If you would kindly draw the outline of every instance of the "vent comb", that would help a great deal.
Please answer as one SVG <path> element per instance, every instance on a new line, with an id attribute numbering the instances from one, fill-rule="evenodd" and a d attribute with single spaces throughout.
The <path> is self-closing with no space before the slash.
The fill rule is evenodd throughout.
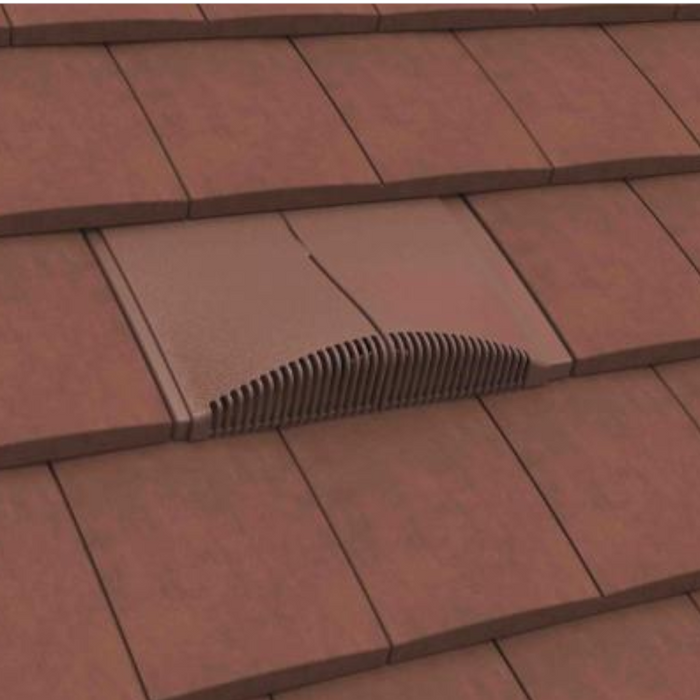
<path id="1" fill-rule="evenodd" d="M 517 388 L 525 386 L 530 360 L 525 352 L 512 346 L 462 335 L 434 332 L 398 332 L 385 335 L 373 335 L 334 345 L 305 356 L 275 369 L 210 402 L 212 437 L 287 426 L 313 421 L 437 401 L 478 395 Z"/>

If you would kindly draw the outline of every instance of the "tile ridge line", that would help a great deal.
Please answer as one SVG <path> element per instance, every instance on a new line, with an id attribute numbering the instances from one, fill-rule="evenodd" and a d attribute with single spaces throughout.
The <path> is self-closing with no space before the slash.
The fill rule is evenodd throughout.
<path id="1" fill-rule="evenodd" d="M 110 596 L 106 585 L 93 554 L 89 546 L 85 535 L 57 472 L 53 462 L 48 462 L 48 468 L 74 528 L 75 533 L 81 545 L 104 600 L 125 652 L 129 660 L 144 697 L 147 700 L 151 698 L 141 671 L 136 661 L 135 655 L 130 645 L 125 631 L 117 614 L 115 606 Z"/>

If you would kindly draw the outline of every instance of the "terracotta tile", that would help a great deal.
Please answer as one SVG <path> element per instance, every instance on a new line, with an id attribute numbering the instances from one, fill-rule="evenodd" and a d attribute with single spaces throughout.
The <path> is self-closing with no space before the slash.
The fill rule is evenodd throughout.
<path id="1" fill-rule="evenodd" d="M 450 33 L 421 34 L 398 33 L 356 36 L 298 39 L 298 45 L 364 147 L 383 179 L 395 194 L 430 194 L 542 183 L 548 176 L 549 166 L 521 124 L 482 72 Z"/>
<path id="2" fill-rule="evenodd" d="M 560 382 L 545 388 L 487 399 L 487 405 L 543 491 L 606 595 L 639 588 L 663 592 L 691 582 L 700 583 L 700 563 L 697 556 L 697 543 L 700 532 L 700 436 L 694 424 L 651 370 L 645 369 Z"/>
<path id="3" fill-rule="evenodd" d="M 637 4 L 629 3 L 621 4 L 569 3 L 561 4 L 550 3 L 536 5 L 538 23 L 564 24 L 580 23 L 585 24 L 607 22 L 640 22 L 654 20 L 674 19 L 675 7 L 672 3 L 664 4 Z"/>
<path id="4" fill-rule="evenodd" d="M 5 4 L 5 8 L 13 27 L 13 44 L 46 44 L 85 43 L 115 41 L 133 41 L 192 37 L 203 33 L 205 22 L 196 5 L 151 4 Z"/>
<path id="5" fill-rule="evenodd" d="M 690 361 L 670 363 L 658 366 L 656 370 L 668 387 L 678 399 L 696 422 L 700 422 L 700 360 L 688 360 Z"/>
<path id="6" fill-rule="evenodd" d="M 212 432 L 211 402 L 269 371 L 332 344 L 369 334 L 375 329 L 313 263 L 278 214 L 263 214 L 205 221 L 107 230 L 104 235 L 143 311 L 181 391 L 194 420 L 195 437 L 206 437 Z"/>
<path id="7" fill-rule="evenodd" d="M 0 473 L 0 550 L 2 554 L 2 584 L 0 588 L 0 642 L 3 652 L 0 656 L 0 674 L 3 696 L 15 700 L 74 700 L 100 697 L 104 700 L 144 700 L 137 678 L 108 607 L 62 498 L 47 468 L 33 467 Z"/>
<path id="8" fill-rule="evenodd" d="M 101 47 L 64 47 L 60 48 L 29 48 L 0 52 L 0 123 L 3 134 L 3 156 L 0 160 L 0 234 L 58 230 L 80 227 L 179 218 L 187 213 L 184 195 L 152 131 L 106 50 Z"/>
<path id="9" fill-rule="evenodd" d="M 102 576 L 151 698 L 218 697 L 237 700 L 380 665 L 386 658 L 386 642 L 367 601 L 332 534 L 278 435 L 271 433 L 192 445 L 181 443 L 65 463 L 57 471 Z"/>
<path id="10" fill-rule="evenodd" d="M 286 430 L 285 434 L 367 590 L 394 646 L 393 657 L 402 659 L 488 638 L 526 624 L 547 624 L 573 605 L 596 596 L 596 591 L 581 564 L 512 453 L 477 402 L 462 401 L 362 417 Z"/>
<path id="11" fill-rule="evenodd" d="M 152 378 L 109 289 L 80 234 L 54 234 L 49 236 L 18 237 L 0 240 L 0 316 L 3 320 L 3 331 L 0 335 L 0 383 L 3 398 L 0 402 L 0 466 L 29 462 L 166 440 L 170 433 L 170 420 Z"/>
<path id="12" fill-rule="evenodd" d="M 456 652 L 446 653 L 415 661 L 394 665 L 304 688 L 277 696 L 281 700 L 356 700 L 360 698 L 370 698 L 374 700 L 425 700 L 429 698 L 444 700 L 526 700 L 506 665 L 492 645 L 480 645 Z"/>
<path id="13" fill-rule="evenodd" d="M 259 36 L 316 34 L 372 31 L 376 28 L 378 17 L 373 5 L 369 4 L 268 4 L 203 4 L 201 9 L 211 24 L 212 31 L 217 34 Z"/>
<path id="14" fill-rule="evenodd" d="M 700 24 L 693 22 L 664 22 L 656 23 L 626 25 L 610 27 L 608 31 L 655 86 L 687 127 L 692 131 L 697 140 L 700 136 Z"/>
<path id="15" fill-rule="evenodd" d="M 654 174 L 696 168 L 700 162 L 698 145 L 657 93 L 602 29 L 595 27 L 566 27 L 486 31 L 460 34 L 461 39 L 497 84 L 554 164 L 554 180 L 560 182 Z"/>
<path id="16" fill-rule="evenodd" d="M 629 608 L 529 634 L 503 642 L 507 656 L 534 700 L 589 700 L 593 698 L 623 700 L 694 700 L 700 692 L 700 677 L 697 660 L 700 649 L 700 617 L 687 598 L 677 598 L 642 606 Z"/>
<path id="17" fill-rule="evenodd" d="M 450 332 L 507 344 L 525 350 L 531 358 L 530 379 L 534 383 L 568 374 L 572 361 L 539 309 L 490 238 L 461 200 L 421 200 L 291 212 L 286 215 L 294 230 L 325 269 L 384 332 L 423 330 Z"/>
<path id="18" fill-rule="evenodd" d="M 507 26 L 515 26 L 533 23 L 535 19 L 534 5 L 525 4 L 496 4 L 490 3 L 480 4 L 476 3 L 470 4 L 404 4 L 377 4 L 380 17 L 380 29 L 385 31 L 400 30 L 421 30 L 462 29 L 478 27 Z"/>
<path id="19" fill-rule="evenodd" d="M 700 19 L 700 4 L 686 3 L 688 4 L 679 4 L 677 7 L 677 18 L 685 20 L 696 19 Z"/>
<path id="20" fill-rule="evenodd" d="M 576 359 L 575 372 L 586 373 L 687 357 L 697 355 L 700 348 L 700 277 L 664 230 L 629 188 L 623 182 L 537 189 L 476 197 L 471 201 L 561 332 Z"/>
<path id="21" fill-rule="evenodd" d="M 113 50 L 164 142 L 192 198 L 191 213 L 195 216 L 213 215 L 235 211 L 314 205 L 368 196 L 377 180 L 369 163 L 334 108 L 291 45 L 285 40 L 247 40 L 231 41 L 217 40 L 141 45 L 120 45 Z"/>

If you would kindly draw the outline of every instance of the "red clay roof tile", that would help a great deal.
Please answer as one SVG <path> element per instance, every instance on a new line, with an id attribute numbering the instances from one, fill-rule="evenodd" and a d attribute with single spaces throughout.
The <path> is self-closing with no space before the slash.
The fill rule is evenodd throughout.
<path id="1" fill-rule="evenodd" d="M 655 369 L 666 385 L 682 404 L 696 423 L 700 424 L 700 360 L 696 359 L 683 362 L 679 362 L 661 365 Z"/>
<path id="2" fill-rule="evenodd" d="M 546 388 L 487 399 L 487 405 L 552 506 L 606 595 L 643 588 L 660 592 L 677 591 L 692 581 L 695 588 L 700 582 L 700 564 L 697 547 L 700 528 L 700 433 L 652 370 L 644 369 L 554 383 Z"/>
<path id="3" fill-rule="evenodd" d="M 544 183 L 548 177 L 549 165 L 518 120 L 482 72 L 450 33 L 426 34 L 399 33 L 298 39 L 298 46 L 357 136 L 391 192 L 403 194 L 426 194 Z"/>
<path id="4" fill-rule="evenodd" d="M 362 197 L 368 185 L 378 182 L 373 170 L 331 103 L 288 41 L 247 39 L 231 41 L 216 40 L 142 45 L 120 45 L 112 49 L 164 143 L 192 198 L 191 211 L 195 217 L 237 211 L 330 203 L 351 196 Z"/>
<path id="5" fill-rule="evenodd" d="M 415 3 L 411 4 L 377 4 L 380 17 L 380 29 L 385 31 L 400 30 L 417 30 L 462 29 L 478 27 L 515 26 L 534 23 L 536 16 L 533 5 L 528 4 L 504 3 L 500 4 L 486 3 L 442 4 L 438 3 L 426 4 Z"/>
<path id="6" fill-rule="evenodd" d="M 104 700 L 145 700 L 117 627 L 60 493 L 48 469 L 43 466 L 0 472 L 0 550 L 2 554 L 2 584 L 0 588 L 0 628 L 2 695 L 13 700 L 74 700 L 100 697 Z"/>
<path id="7" fill-rule="evenodd" d="M 536 5 L 537 13 L 537 24 L 572 24 L 576 23 L 587 24 L 606 22 L 636 22 L 656 20 L 673 19 L 676 11 L 676 6 L 671 3 L 663 4 L 640 4 L 626 3 L 622 4 L 598 3 L 547 3 Z"/>
<path id="8" fill-rule="evenodd" d="M 69 233 L 41 236 L 0 239 L 0 317 L 4 326 L 0 338 L 0 466 L 37 461 L 102 449 L 113 449 L 167 440 L 171 430 L 170 420 L 153 380 L 111 293 L 82 237 Z"/>
<path id="9" fill-rule="evenodd" d="M 543 624 L 556 618 L 562 609 L 598 595 L 586 572 L 511 451 L 477 402 L 456 402 L 285 430 L 287 440 L 351 559 L 393 643 L 392 658 L 403 659 L 483 639 L 520 624 Z"/>
<path id="10" fill-rule="evenodd" d="M 386 657 L 386 640 L 361 589 L 279 436 L 268 434 L 195 445 L 170 445 L 60 464 L 57 472 L 100 572 L 151 699 L 222 697 L 234 700 L 380 665 Z"/>
<path id="11" fill-rule="evenodd" d="M 660 97 L 602 29 L 590 27 L 568 27 L 484 31 L 459 34 L 461 39 L 492 78 L 555 165 L 554 180 L 562 182 L 660 173 L 671 166 L 675 169 L 690 169 L 700 165 L 700 150 L 696 142 Z"/>
<path id="12" fill-rule="evenodd" d="M 676 15 L 678 19 L 686 20 L 693 19 L 700 19 L 700 4 L 686 3 L 677 5 L 677 11 Z"/>
<path id="13" fill-rule="evenodd" d="M 9 25 L 3 6 L 0 6 L 0 46 L 4 46 L 10 44 L 10 30 Z"/>
<path id="14" fill-rule="evenodd" d="M 668 235 L 625 183 L 599 183 L 525 190 L 477 196 L 471 202 L 557 326 L 575 357 L 575 372 L 583 373 L 620 368 L 697 355 L 700 348 L 700 277 Z"/>

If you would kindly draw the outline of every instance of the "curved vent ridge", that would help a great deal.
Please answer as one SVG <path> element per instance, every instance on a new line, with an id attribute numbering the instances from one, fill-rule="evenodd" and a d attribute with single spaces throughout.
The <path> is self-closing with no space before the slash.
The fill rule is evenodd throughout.
<path id="1" fill-rule="evenodd" d="M 246 432 L 430 402 L 478 395 L 522 387 L 525 383 L 530 360 L 526 352 L 513 346 L 463 335 L 435 332 L 398 332 L 385 335 L 372 335 L 344 342 L 322 349 L 281 366 L 211 401 L 211 430 L 213 436 Z"/>

